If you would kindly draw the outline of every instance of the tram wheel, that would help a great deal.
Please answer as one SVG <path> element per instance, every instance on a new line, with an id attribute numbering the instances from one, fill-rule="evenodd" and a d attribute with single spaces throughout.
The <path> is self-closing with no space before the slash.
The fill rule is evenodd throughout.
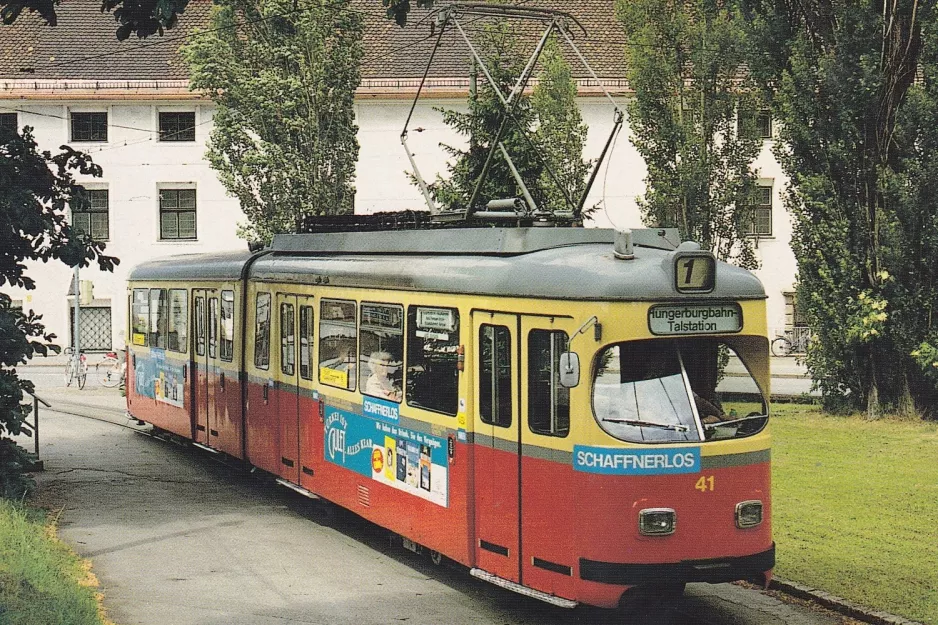
<path id="1" fill-rule="evenodd" d="M 625 592 L 621 598 L 617 612 L 621 615 L 623 622 L 632 625 L 667 625 L 674 620 L 675 614 L 672 610 L 673 605 L 683 594 L 686 584 L 682 583 L 676 583 L 647 587 L 635 587 Z"/>
<path id="2" fill-rule="evenodd" d="M 338 523 L 339 510 L 338 506 L 330 501 L 324 499 L 314 500 L 313 506 L 318 522 L 322 525 L 330 527 L 336 527 Z"/>

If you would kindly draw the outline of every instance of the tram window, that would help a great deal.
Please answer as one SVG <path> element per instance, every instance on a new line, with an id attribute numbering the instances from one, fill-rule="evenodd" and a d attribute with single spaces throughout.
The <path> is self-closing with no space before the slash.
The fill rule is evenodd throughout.
<path id="1" fill-rule="evenodd" d="M 528 336 L 528 420 L 531 431 L 538 434 L 564 437 L 568 435 L 570 426 L 570 412 L 569 389 L 560 385 L 559 355 L 568 349 L 568 337 L 565 332 L 541 330 L 532 330 Z"/>
<path id="2" fill-rule="evenodd" d="M 216 358 L 218 353 L 218 322 L 219 310 L 217 297 L 210 297 L 209 302 L 208 344 L 209 358 Z"/>
<path id="3" fill-rule="evenodd" d="M 314 312 L 312 306 L 300 306 L 299 322 L 300 348 L 299 368 L 301 377 L 306 380 L 312 380 L 312 356 L 314 329 Z"/>
<path id="4" fill-rule="evenodd" d="M 220 348 L 220 358 L 225 361 L 233 361 L 234 332 L 234 291 L 224 290 L 221 293 Z"/>
<path id="5" fill-rule="evenodd" d="M 398 305 L 362 303 L 360 311 L 359 342 L 359 384 L 363 394 L 397 402 L 402 401 L 403 327 L 403 307 Z"/>
<path id="6" fill-rule="evenodd" d="M 511 338 L 507 326 L 481 325 L 480 331 L 479 378 L 480 416 L 483 422 L 502 427 L 510 427 L 512 420 L 511 363 Z"/>
<path id="7" fill-rule="evenodd" d="M 723 341 L 713 339 L 683 340 L 678 341 L 688 379 L 694 393 L 695 405 L 704 430 L 706 440 L 715 440 L 748 436 L 761 430 L 767 422 L 767 406 L 758 384 L 749 371 L 747 363 L 749 356 L 764 348 L 759 337 L 731 337 Z"/>
<path id="8" fill-rule="evenodd" d="M 332 386 L 352 390 L 356 389 L 356 377 L 355 373 L 357 348 L 356 302 L 348 301 L 323 299 L 320 303 L 319 373 L 320 382 Z"/>
<path id="9" fill-rule="evenodd" d="M 679 339 L 660 339 L 626 342 L 607 347 L 598 357 L 594 378 L 593 401 L 594 414 L 601 428 L 614 437 L 633 442 L 699 441 L 702 431 L 706 440 L 750 435 L 760 430 L 767 419 L 766 405 L 761 392 L 744 364 L 743 354 L 759 352 L 758 337 L 737 337 L 733 339 L 741 348 L 737 351 L 727 343 L 706 337 Z M 728 365 L 733 367 L 732 375 L 726 375 Z"/>
<path id="10" fill-rule="evenodd" d="M 151 347 L 161 348 L 166 349 L 166 293 L 165 289 L 150 289 L 149 298 L 149 343 Z"/>
<path id="11" fill-rule="evenodd" d="M 295 373 L 296 349 L 295 322 L 295 314 L 293 304 L 283 303 L 280 306 L 280 362 L 281 372 L 292 377 Z"/>
<path id="12" fill-rule="evenodd" d="M 196 296 L 194 303 L 195 339 L 196 343 L 195 348 L 197 356 L 205 356 L 206 338 L 204 296 Z"/>
<path id="13" fill-rule="evenodd" d="M 256 297 L 256 305 L 255 316 L 256 322 L 254 348 L 254 363 L 257 368 L 267 370 L 269 366 L 270 344 L 270 315 L 271 293 L 259 292 Z"/>
<path id="14" fill-rule="evenodd" d="M 410 306 L 408 310 L 407 329 L 406 398 L 409 405 L 453 416 L 457 415 L 458 403 L 458 376 L 459 316 L 457 309 Z"/>
<path id="15" fill-rule="evenodd" d="M 133 289 L 132 312 L 132 341 L 133 345 L 144 346 L 148 345 L 149 311 L 149 296 L 148 289 Z"/>
<path id="16" fill-rule="evenodd" d="M 169 294 L 168 340 L 168 349 L 173 351 L 185 353 L 188 349 L 187 343 L 188 317 L 188 291 L 184 289 L 170 289 Z"/>

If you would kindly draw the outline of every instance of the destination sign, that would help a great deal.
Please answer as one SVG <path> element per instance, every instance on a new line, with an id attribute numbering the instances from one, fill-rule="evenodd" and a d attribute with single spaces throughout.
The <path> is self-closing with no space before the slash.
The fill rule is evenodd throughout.
<path id="1" fill-rule="evenodd" d="M 454 312 L 449 309 L 427 308 L 417 307 L 417 324 L 419 328 L 433 330 L 440 330 L 448 332 L 453 332 L 456 328 L 456 324 Z"/>
<path id="2" fill-rule="evenodd" d="M 575 445 L 573 458 L 574 470 L 584 472 L 617 475 L 649 475 L 695 473 L 699 472 L 701 467 L 701 458 L 700 449 L 696 447 L 666 448 L 659 450 L 615 448 Z"/>
<path id="3" fill-rule="evenodd" d="M 739 332 L 742 328 L 742 314 L 740 306 L 735 303 L 706 305 L 663 305 L 652 307 L 648 314 L 649 328 L 653 335 L 709 334 L 714 333 L 732 333 Z"/>

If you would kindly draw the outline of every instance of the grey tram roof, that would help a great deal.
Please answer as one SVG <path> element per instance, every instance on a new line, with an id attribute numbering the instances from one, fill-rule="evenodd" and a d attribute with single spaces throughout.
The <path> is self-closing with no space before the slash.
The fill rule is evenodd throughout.
<path id="1" fill-rule="evenodd" d="M 414 291 L 557 299 L 630 301 L 647 300 L 687 299 L 675 291 L 671 254 L 678 238 L 675 230 L 634 229 L 635 259 L 619 261 L 613 254 L 614 231 L 609 229 L 559 228 L 476 228 L 459 229 L 289 235 L 278 235 L 269 248 L 255 255 L 248 252 L 180 255 L 146 262 L 131 270 L 131 281 L 239 281 L 247 268 L 252 279 L 265 281 Z M 757 278 L 751 272 L 719 262 L 715 290 L 694 299 L 765 299 L 765 291 Z"/>

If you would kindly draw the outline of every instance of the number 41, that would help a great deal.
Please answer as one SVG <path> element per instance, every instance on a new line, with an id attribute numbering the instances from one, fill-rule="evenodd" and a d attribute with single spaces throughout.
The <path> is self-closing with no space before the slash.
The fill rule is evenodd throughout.
<path id="1" fill-rule="evenodd" d="M 695 489 L 701 491 L 701 492 L 714 491 L 715 481 L 714 476 L 701 476 L 697 481 L 695 485 Z"/>

